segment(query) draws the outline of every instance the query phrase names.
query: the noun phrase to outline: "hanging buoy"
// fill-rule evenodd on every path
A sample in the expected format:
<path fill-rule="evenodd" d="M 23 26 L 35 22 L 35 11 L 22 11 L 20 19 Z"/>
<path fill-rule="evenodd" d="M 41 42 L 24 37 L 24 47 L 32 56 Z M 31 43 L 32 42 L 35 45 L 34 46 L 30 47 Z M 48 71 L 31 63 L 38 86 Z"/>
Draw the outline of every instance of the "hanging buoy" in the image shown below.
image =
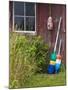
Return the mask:
<path fill-rule="evenodd" d="M 47 22 L 47 28 L 48 30 L 52 30 L 53 28 L 53 21 L 51 16 L 49 16 Z"/>

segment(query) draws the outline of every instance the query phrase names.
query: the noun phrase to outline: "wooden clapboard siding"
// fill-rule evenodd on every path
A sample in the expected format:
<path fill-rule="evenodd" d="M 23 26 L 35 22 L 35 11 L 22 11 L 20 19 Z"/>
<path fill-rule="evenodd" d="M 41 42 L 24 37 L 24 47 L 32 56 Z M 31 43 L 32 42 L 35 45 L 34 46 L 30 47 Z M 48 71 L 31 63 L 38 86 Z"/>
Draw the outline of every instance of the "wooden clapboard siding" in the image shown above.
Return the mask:
<path fill-rule="evenodd" d="M 65 63 L 66 59 L 66 47 L 65 49 L 66 45 L 66 36 L 65 38 L 66 34 L 66 6 L 64 5 L 59 5 L 55 4 L 55 5 L 50 6 L 52 7 L 52 16 L 54 20 L 54 23 L 55 27 L 54 25 L 53 36 L 53 42 L 52 43 L 56 42 L 55 41 L 55 38 L 54 38 L 56 35 L 57 28 L 58 24 L 58 22 L 56 22 L 56 19 L 60 17 L 61 15 L 62 19 L 61 28 L 59 35 L 60 34 L 59 38 L 60 36 L 62 39 L 62 50 L 61 48 L 62 60 L 64 61 L 61 61 Z M 58 44 L 59 46 L 59 42 L 58 40 Z M 58 46 L 57 49 L 58 51 Z M 55 33 L 54 31 L 55 29 Z"/>
<path fill-rule="evenodd" d="M 43 4 L 39 3 L 41 4 L 37 4 L 37 34 L 42 36 L 47 43 L 48 39 L 47 37 L 46 39 L 47 31 L 47 24 L 48 12 L 49 9 L 47 4 Z"/>
<path fill-rule="evenodd" d="M 61 37 L 62 39 L 62 48 L 61 52 L 63 57 L 63 61 L 65 64 L 66 58 L 66 48 L 65 50 L 66 44 L 66 6 L 64 5 L 52 4 L 49 6 L 49 4 L 41 4 L 41 3 L 37 5 L 37 34 L 42 36 L 45 42 L 49 44 L 51 50 L 49 51 L 53 51 L 53 50 L 55 43 L 57 31 L 59 21 L 60 15 L 62 17 L 62 21 L 61 26 L 60 34 L 59 38 Z M 53 19 L 54 25 L 53 30 L 51 31 L 47 30 L 47 21 L 50 11 L 49 7 L 50 9 L 51 6 L 51 15 Z M 60 38 L 59 40 L 58 38 L 57 53 L 58 51 L 59 42 Z"/>
<path fill-rule="evenodd" d="M 13 28 L 12 24 L 13 26 L 13 1 L 10 1 L 9 4 L 9 8 L 10 6 L 9 11 L 9 30 L 12 31 L 12 26 Z"/>

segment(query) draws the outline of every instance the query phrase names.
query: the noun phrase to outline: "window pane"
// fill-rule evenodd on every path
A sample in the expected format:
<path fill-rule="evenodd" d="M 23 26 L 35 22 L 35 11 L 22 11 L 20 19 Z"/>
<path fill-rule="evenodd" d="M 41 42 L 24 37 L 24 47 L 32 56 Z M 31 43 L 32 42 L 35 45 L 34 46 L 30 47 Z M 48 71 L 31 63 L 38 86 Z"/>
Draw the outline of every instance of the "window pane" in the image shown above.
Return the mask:
<path fill-rule="evenodd" d="M 26 6 L 26 16 L 34 16 L 35 14 L 35 6 L 34 8 L 35 4 L 33 3 L 26 3 L 25 8 Z"/>
<path fill-rule="evenodd" d="M 21 31 L 22 30 L 23 32 L 24 28 L 24 18 L 22 17 L 15 17 L 14 23 L 15 21 L 14 26 L 15 30 L 20 30 Z"/>
<path fill-rule="evenodd" d="M 35 31 L 35 18 L 31 17 L 27 17 L 26 20 L 26 31 Z"/>
<path fill-rule="evenodd" d="M 22 2 L 14 2 L 14 14 L 17 15 L 24 15 L 24 3 Z"/>

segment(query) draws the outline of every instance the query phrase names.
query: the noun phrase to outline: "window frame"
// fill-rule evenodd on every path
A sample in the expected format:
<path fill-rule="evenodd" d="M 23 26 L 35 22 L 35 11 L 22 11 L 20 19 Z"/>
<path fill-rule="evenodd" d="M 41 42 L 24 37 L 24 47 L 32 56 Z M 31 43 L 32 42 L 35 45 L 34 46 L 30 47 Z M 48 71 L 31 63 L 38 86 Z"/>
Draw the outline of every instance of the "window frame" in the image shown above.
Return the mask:
<path fill-rule="evenodd" d="M 35 16 L 26 16 L 25 13 L 25 3 L 27 2 L 23 2 L 24 4 L 24 16 L 22 15 L 14 15 L 14 3 L 16 2 L 13 2 L 13 32 L 17 32 L 26 33 L 30 33 L 31 35 L 31 33 L 35 34 L 36 32 L 36 3 L 34 3 L 35 12 Z M 24 30 L 22 31 L 23 30 L 18 30 L 18 31 L 14 29 L 14 25 L 15 21 L 14 20 L 15 16 L 18 17 L 24 17 Z M 31 17 L 35 18 L 35 30 L 33 31 L 31 31 L 27 30 L 26 32 L 26 19 L 25 21 L 26 17 Z M 28 1 L 27 3 L 29 3 Z"/>

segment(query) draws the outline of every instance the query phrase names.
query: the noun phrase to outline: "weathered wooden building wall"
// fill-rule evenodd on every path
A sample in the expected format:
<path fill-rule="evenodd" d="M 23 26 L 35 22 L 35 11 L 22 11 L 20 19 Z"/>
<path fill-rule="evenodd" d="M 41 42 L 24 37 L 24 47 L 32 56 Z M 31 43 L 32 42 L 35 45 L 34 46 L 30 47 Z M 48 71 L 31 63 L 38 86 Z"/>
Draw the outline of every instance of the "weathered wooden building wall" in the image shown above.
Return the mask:
<path fill-rule="evenodd" d="M 36 24 L 37 28 L 36 26 L 37 35 L 41 35 L 43 38 L 46 44 L 47 43 L 48 43 L 50 47 L 50 51 L 52 51 L 54 47 L 56 37 L 58 25 L 60 16 L 62 17 L 62 20 L 60 34 L 59 39 L 61 37 L 62 39 L 62 44 L 61 53 L 63 57 L 63 61 L 61 62 L 65 63 L 66 61 L 66 5 L 54 4 L 49 4 L 41 3 L 37 3 L 36 6 L 36 22 L 37 26 Z M 54 25 L 53 30 L 50 30 L 50 32 L 47 28 L 47 20 L 50 15 L 50 11 L 51 13 L 51 15 L 53 19 L 53 23 Z M 13 23 L 12 15 L 13 5 L 11 1 L 9 5 L 10 9 L 9 7 L 10 17 L 10 22 L 9 20 L 10 25 L 9 23 L 10 26 L 10 30 L 12 30 L 12 21 Z M 58 41 L 58 46 L 59 44 L 59 40 Z M 58 52 L 58 48 L 57 46 L 57 50 Z"/>
<path fill-rule="evenodd" d="M 12 31 L 13 23 L 13 2 L 11 0 L 9 3 L 9 30 Z"/>
<path fill-rule="evenodd" d="M 51 48 L 50 47 L 50 51 L 54 51 L 53 50 L 55 43 L 57 32 L 59 20 L 60 17 L 62 17 L 61 28 L 60 29 L 59 40 L 61 37 L 62 41 L 62 45 L 61 52 L 63 59 L 62 63 L 63 61 L 65 64 L 66 58 L 66 6 L 65 5 L 51 4 L 52 5 L 40 3 L 38 4 L 37 5 L 37 34 L 42 36 L 46 43 L 48 43 Z M 53 23 L 54 25 L 53 30 L 48 30 L 47 27 L 47 20 L 50 15 L 49 16 L 50 13 L 51 11 L 51 15 L 53 19 Z M 59 41 L 58 39 L 57 52 L 58 52 Z"/>

